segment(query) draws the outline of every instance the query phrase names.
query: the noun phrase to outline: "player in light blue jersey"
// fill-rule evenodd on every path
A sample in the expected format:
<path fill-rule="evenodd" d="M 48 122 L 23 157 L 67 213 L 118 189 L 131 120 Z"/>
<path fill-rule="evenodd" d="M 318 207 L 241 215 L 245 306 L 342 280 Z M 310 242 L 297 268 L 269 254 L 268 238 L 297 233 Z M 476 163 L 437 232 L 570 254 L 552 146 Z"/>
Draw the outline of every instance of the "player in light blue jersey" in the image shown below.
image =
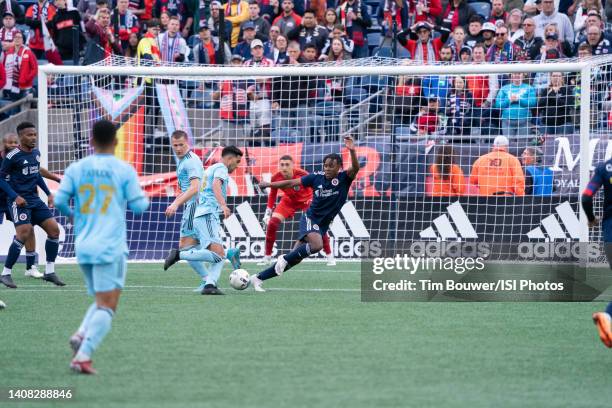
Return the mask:
<path fill-rule="evenodd" d="M 171 138 L 172 148 L 178 160 L 176 173 L 177 173 L 178 184 L 181 192 L 167 208 L 164 214 L 168 217 L 173 217 L 183 204 L 184 206 L 180 229 L 179 250 L 186 250 L 195 247 L 199 244 L 197 232 L 194 228 L 193 224 L 195 213 L 199 200 L 198 196 L 202 183 L 204 171 L 202 163 L 199 157 L 191 151 L 188 142 L 188 135 L 183 131 L 177 130 L 172 133 Z M 206 283 L 206 278 L 208 274 L 208 269 L 202 261 L 190 260 L 189 264 L 201 278 L 201 285 L 195 290 L 201 293 Z"/>
<path fill-rule="evenodd" d="M 197 207 L 194 214 L 193 225 L 198 237 L 199 245 L 188 249 L 171 249 L 165 261 L 164 269 L 167 269 L 179 260 L 198 261 L 209 262 L 211 265 L 202 294 L 207 295 L 223 295 L 216 285 L 223 266 L 225 254 L 219 233 L 220 225 L 219 214 L 223 213 L 225 219 L 231 215 L 231 211 L 226 203 L 229 175 L 238 167 L 243 154 L 241 150 L 234 146 L 228 146 L 223 149 L 221 162 L 213 165 L 206 169 Z M 229 249 L 227 255 L 235 269 L 240 268 L 239 253 L 238 249 Z"/>
<path fill-rule="evenodd" d="M 81 324 L 77 331 L 70 339 L 70 344 L 75 354 L 70 366 L 75 371 L 86 374 L 95 374 L 90 357 L 110 330 L 112 321 L 126 276 L 128 250 L 125 213 L 128 206 L 137 215 L 148 209 L 149 201 L 140 187 L 135 170 L 128 164 L 116 158 L 114 153 L 117 142 L 115 125 L 111 121 L 102 120 L 94 124 L 92 142 L 94 149 L 94 154 L 69 166 L 66 170 L 55 199 L 55 205 L 63 214 L 74 217 L 75 250 L 77 259 L 83 273 L 89 295 L 95 295 L 95 302 L 89 307 Z M 74 199 L 74 211 L 69 207 L 70 199 Z"/>

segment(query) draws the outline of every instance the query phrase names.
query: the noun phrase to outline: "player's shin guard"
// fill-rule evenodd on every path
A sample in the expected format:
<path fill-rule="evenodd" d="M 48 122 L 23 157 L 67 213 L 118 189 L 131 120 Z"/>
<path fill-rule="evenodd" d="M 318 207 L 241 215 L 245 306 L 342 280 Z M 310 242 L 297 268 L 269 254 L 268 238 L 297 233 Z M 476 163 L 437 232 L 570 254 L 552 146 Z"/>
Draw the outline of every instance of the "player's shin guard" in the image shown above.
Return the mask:
<path fill-rule="evenodd" d="M 91 304 L 87 310 L 85 315 L 77 331 L 77 333 L 81 335 L 81 336 L 85 336 L 90 320 L 94 313 L 97 309 L 97 305 L 95 302 Z"/>
<path fill-rule="evenodd" d="M 213 264 L 210 267 L 208 275 L 206 277 L 206 285 L 213 284 L 211 285 L 217 286 L 217 282 L 220 276 L 224 263 L 222 259 L 220 261 Z"/>
<path fill-rule="evenodd" d="M 328 233 L 324 234 L 322 238 L 323 244 L 323 248 L 324 252 L 326 255 L 330 255 L 332 253 L 330 245 L 330 239 Z"/>
<path fill-rule="evenodd" d="M 46 260 L 46 264 L 45 275 L 49 274 L 54 273 L 54 263 L 56 259 L 58 253 L 59 247 L 59 239 L 47 238 L 45 244 Z"/>
<path fill-rule="evenodd" d="M 30 270 L 34 266 L 36 259 L 36 252 L 28 252 L 30 251 L 26 252 L 26 270 Z"/>
<path fill-rule="evenodd" d="M 111 309 L 103 307 L 97 307 L 93 313 L 86 328 L 85 338 L 76 357 L 77 360 L 85 359 L 89 359 L 94 352 L 111 329 L 112 321 L 114 313 Z"/>
<path fill-rule="evenodd" d="M 221 257 L 212 251 L 205 248 L 198 247 L 194 247 L 186 250 L 181 250 L 179 255 L 180 259 L 184 260 L 193 261 L 200 261 L 212 263 L 216 263 L 222 261 Z"/>
<path fill-rule="evenodd" d="M 187 262 L 193 270 L 203 279 L 209 274 L 208 270 L 204 263 L 200 261 L 195 261 L 191 260 Z"/>
<path fill-rule="evenodd" d="M 271 256 L 273 246 L 276 240 L 276 234 L 281 223 L 280 218 L 272 217 L 268 223 L 266 230 L 265 245 L 265 256 Z"/>
<path fill-rule="evenodd" d="M 14 237 L 13 241 L 9 249 L 5 262 L 5 268 L 11 269 L 17 261 L 21 252 L 22 248 L 24 247 L 24 243 L 20 241 L 15 237 Z"/>
<path fill-rule="evenodd" d="M 285 270 L 287 270 L 291 267 L 300 263 L 304 259 L 311 255 L 311 249 L 309 244 L 306 243 L 299 246 L 290 252 L 286 255 L 284 257 L 288 264 Z"/>

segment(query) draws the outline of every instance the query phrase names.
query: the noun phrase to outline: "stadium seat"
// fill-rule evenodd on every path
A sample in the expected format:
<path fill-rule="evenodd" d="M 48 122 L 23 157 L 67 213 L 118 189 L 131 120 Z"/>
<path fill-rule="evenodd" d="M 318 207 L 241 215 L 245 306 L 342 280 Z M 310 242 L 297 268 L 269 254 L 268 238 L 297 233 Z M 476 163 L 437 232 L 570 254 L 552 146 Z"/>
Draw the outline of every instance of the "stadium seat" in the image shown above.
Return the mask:
<path fill-rule="evenodd" d="M 405 141 L 409 140 L 414 139 L 416 135 L 415 134 L 411 127 L 405 126 L 395 127 L 395 136 L 397 141 Z"/>
<path fill-rule="evenodd" d="M 352 88 L 346 87 L 344 95 L 346 105 L 358 103 L 362 101 L 368 97 L 368 93 L 366 89 L 358 87 Z"/>
<path fill-rule="evenodd" d="M 381 34 L 382 33 L 378 32 L 367 33 L 368 45 L 371 51 L 372 50 L 380 45 L 382 38 Z"/>
<path fill-rule="evenodd" d="M 398 44 L 396 48 L 396 58 L 411 58 L 410 52 L 404 47 Z"/>
<path fill-rule="evenodd" d="M 484 19 L 488 19 L 490 15 L 491 9 L 491 4 L 487 2 L 477 1 L 479 2 L 469 2 L 468 6 L 476 13 L 483 17 Z"/>
<path fill-rule="evenodd" d="M 293 143 L 300 142 L 304 141 L 304 137 L 295 129 L 282 128 L 282 129 L 275 130 L 271 132 L 271 137 L 273 142 L 280 143 Z"/>
<path fill-rule="evenodd" d="M 387 84 L 385 77 L 380 76 L 376 75 L 369 75 L 363 77 L 361 81 L 361 86 L 366 89 L 371 93 L 376 92 L 382 88 L 384 88 Z"/>
<path fill-rule="evenodd" d="M 339 102 L 327 101 L 323 101 L 325 102 L 320 102 L 316 104 L 315 111 L 317 116 L 330 117 L 338 116 L 342 113 L 343 109 L 343 104 Z"/>

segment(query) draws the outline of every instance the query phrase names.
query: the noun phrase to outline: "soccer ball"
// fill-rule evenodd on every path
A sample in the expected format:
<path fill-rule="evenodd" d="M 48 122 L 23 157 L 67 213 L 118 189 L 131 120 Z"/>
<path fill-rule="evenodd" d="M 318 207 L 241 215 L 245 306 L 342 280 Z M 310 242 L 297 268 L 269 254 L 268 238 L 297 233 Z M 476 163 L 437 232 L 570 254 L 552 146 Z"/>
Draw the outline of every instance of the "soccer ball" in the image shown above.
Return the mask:
<path fill-rule="evenodd" d="M 249 285 L 250 281 L 250 275 L 246 270 L 242 269 L 237 269 L 230 273 L 229 278 L 230 284 L 234 289 L 238 290 L 242 290 L 246 289 Z"/>

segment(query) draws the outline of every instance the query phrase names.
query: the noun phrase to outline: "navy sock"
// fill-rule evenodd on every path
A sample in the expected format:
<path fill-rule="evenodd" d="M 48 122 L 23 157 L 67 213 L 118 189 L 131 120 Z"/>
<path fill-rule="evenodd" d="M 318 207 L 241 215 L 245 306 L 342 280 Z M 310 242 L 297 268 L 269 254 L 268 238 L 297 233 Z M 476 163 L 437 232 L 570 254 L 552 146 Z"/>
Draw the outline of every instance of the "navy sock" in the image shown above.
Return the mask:
<path fill-rule="evenodd" d="M 35 264 L 36 258 L 36 252 L 28 252 L 30 251 L 26 252 L 26 270 L 30 270 L 33 266 Z"/>
<path fill-rule="evenodd" d="M 607 308 L 606 306 L 605 312 L 611 316 L 612 316 L 612 302 L 608 303 Z"/>
<path fill-rule="evenodd" d="M 275 271 L 275 262 L 273 265 L 258 274 L 257 277 L 263 281 L 278 276 Z"/>
<path fill-rule="evenodd" d="M 288 270 L 289 268 L 298 264 L 304 259 L 311 255 L 310 244 L 306 243 L 299 246 L 286 255 L 284 257 L 288 264 L 289 264 L 285 270 Z"/>
<path fill-rule="evenodd" d="M 46 261 L 49 262 L 54 263 L 56 259 L 58 253 L 59 245 L 59 239 L 55 239 L 47 238 L 45 245 L 46 257 Z"/>
<path fill-rule="evenodd" d="M 5 262 L 5 268 L 11 269 L 17 261 L 24 245 L 24 243 L 20 241 L 15 237 L 9 249 Z"/>

